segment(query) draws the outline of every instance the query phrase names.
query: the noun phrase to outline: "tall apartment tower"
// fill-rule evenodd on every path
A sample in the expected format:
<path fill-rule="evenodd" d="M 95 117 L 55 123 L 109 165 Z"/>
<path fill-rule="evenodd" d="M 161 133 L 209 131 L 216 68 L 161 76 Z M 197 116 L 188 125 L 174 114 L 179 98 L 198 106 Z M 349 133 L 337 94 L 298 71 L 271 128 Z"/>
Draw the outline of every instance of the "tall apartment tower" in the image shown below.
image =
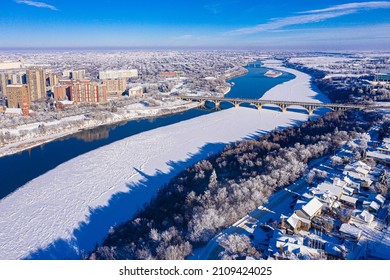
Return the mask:
<path fill-rule="evenodd" d="M 7 96 L 7 92 L 6 90 L 9 83 L 8 74 L 4 72 L 0 72 L 0 97 L 5 97 Z"/>
<path fill-rule="evenodd" d="M 26 72 L 26 77 L 29 88 L 31 98 L 31 102 L 32 101 L 46 97 L 46 84 L 45 79 L 46 81 L 44 70 L 40 67 L 29 67 Z"/>
<path fill-rule="evenodd" d="M 8 108 L 20 108 L 28 106 L 29 109 L 30 103 L 30 96 L 28 92 L 28 86 L 19 84 L 20 85 L 7 85 Z"/>

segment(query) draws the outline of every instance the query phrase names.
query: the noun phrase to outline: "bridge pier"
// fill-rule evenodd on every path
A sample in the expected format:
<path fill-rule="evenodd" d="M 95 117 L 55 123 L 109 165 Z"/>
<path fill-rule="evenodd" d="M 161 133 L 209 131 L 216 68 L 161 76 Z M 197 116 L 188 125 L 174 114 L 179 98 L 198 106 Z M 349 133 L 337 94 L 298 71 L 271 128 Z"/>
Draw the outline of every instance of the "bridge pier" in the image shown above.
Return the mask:
<path fill-rule="evenodd" d="M 309 116 L 313 115 L 313 113 L 315 109 L 313 106 L 310 106 L 306 108 L 308 110 Z"/>
<path fill-rule="evenodd" d="M 220 103 L 221 102 L 217 101 L 215 103 L 215 108 L 216 110 L 220 110 L 221 108 L 220 107 Z"/>
<path fill-rule="evenodd" d="M 287 110 L 287 105 L 283 104 L 279 104 L 280 107 L 282 111 L 282 113 L 285 113 Z"/>
<path fill-rule="evenodd" d="M 258 110 L 262 110 L 262 104 L 258 104 L 256 105 Z"/>
<path fill-rule="evenodd" d="M 240 107 L 240 103 L 234 103 L 235 108 L 239 108 Z"/>

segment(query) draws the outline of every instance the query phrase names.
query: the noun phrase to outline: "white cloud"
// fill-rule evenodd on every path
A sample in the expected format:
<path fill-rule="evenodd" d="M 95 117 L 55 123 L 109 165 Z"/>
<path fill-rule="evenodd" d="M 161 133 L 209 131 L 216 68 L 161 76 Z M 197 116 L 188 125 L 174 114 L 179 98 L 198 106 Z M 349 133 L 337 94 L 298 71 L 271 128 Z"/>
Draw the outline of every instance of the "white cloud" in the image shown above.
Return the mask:
<path fill-rule="evenodd" d="M 390 8 L 390 2 L 386 1 L 379 1 L 375 2 L 371 2 L 351 3 L 339 5 L 323 9 L 312 10 L 301 12 L 301 14 L 314 13 L 319 13 L 337 11 L 353 10 L 374 9 L 381 9 Z"/>
<path fill-rule="evenodd" d="M 15 0 L 16 3 L 23 4 L 40 8 L 46 8 L 54 11 L 58 11 L 58 9 L 54 6 L 46 3 L 33 1 L 25 0 Z"/>
<path fill-rule="evenodd" d="M 361 10 L 376 9 L 385 9 L 390 8 L 390 2 L 386 1 L 379 1 L 375 2 L 369 2 L 353 3 L 338 5 L 323 9 L 305 11 L 298 13 L 302 15 L 293 16 L 282 18 L 271 19 L 268 23 L 261 24 L 249 27 L 243 28 L 238 29 L 230 31 L 229 34 L 237 35 L 250 34 L 259 33 L 257 32 L 276 30 L 287 26 L 304 24 L 308 23 L 321 22 L 325 20 L 342 16 L 355 13 Z"/>
<path fill-rule="evenodd" d="M 292 25 L 304 24 L 308 23 L 319 22 L 323 21 L 327 19 L 334 18 L 352 13 L 349 11 L 340 11 L 338 12 L 329 12 L 325 13 L 294 16 L 285 18 L 275 19 L 267 23 L 245 28 L 237 29 L 230 32 L 230 33 L 235 34 L 251 34 L 263 31 L 273 30 Z"/>

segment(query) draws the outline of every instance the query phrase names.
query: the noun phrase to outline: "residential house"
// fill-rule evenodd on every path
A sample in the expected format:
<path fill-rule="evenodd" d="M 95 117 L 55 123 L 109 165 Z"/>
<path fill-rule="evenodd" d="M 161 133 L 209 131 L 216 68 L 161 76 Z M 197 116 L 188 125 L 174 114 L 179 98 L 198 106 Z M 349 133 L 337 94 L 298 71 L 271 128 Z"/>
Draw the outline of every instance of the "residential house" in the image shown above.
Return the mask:
<path fill-rule="evenodd" d="M 341 234 L 342 237 L 349 240 L 357 241 L 360 239 L 362 234 L 362 230 L 359 229 L 355 226 L 345 223 L 343 223 L 340 228 L 339 230 Z"/>
<path fill-rule="evenodd" d="M 363 208 L 369 211 L 370 212 L 376 212 L 374 213 L 378 212 L 381 207 L 380 204 L 379 204 L 375 201 L 373 201 L 367 200 L 363 202 Z"/>
<path fill-rule="evenodd" d="M 315 216 L 318 215 L 320 215 L 322 210 L 323 205 L 319 200 L 317 197 L 314 197 L 306 204 L 302 206 L 303 207 L 299 210 L 296 210 L 295 212 L 299 217 L 310 220 L 311 219 Z"/>
<path fill-rule="evenodd" d="M 307 219 L 299 216 L 297 214 L 293 213 L 287 220 L 287 224 L 291 230 L 295 233 L 301 230 L 309 231 L 311 224 L 310 220 Z"/>
<path fill-rule="evenodd" d="M 375 216 L 367 211 L 368 210 L 365 210 L 357 212 L 351 217 L 351 223 L 363 223 L 369 225 L 374 221 Z"/>
<path fill-rule="evenodd" d="M 378 203 L 381 206 L 379 207 L 383 207 L 385 202 L 386 198 L 380 194 L 371 194 L 370 196 L 369 194 L 368 200 L 374 201 Z"/>
<path fill-rule="evenodd" d="M 354 197 L 348 196 L 343 194 L 340 199 L 340 202 L 346 205 L 355 209 L 356 207 L 356 206 L 358 199 Z"/>

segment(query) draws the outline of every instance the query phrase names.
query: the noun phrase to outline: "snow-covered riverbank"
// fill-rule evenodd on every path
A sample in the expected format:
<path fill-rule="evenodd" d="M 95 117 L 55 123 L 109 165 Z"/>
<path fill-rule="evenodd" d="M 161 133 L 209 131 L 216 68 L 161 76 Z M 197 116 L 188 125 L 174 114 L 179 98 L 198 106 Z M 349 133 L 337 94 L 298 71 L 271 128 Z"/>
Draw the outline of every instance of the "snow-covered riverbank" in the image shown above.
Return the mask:
<path fill-rule="evenodd" d="M 76 133 L 81 130 L 91 129 L 100 126 L 113 124 L 121 122 L 165 115 L 182 112 L 199 106 L 195 103 L 191 102 L 185 102 L 178 100 L 169 102 L 164 103 L 160 106 L 152 107 L 146 107 L 139 103 L 133 104 L 121 109 L 120 112 L 112 113 L 110 118 L 101 119 L 101 120 L 87 118 L 83 115 L 79 115 L 65 118 L 44 123 L 38 122 L 26 125 L 22 125 L 13 129 L 0 129 L 0 132 L 5 133 L 19 137 L 17 140 L 6 144 L 4 146 L 0 146 L 0 157 L 17 153 L 52 141 Z M 43 125 L 46 129 L 46 133 L 39 133 L 38 128 Z M 74 126 L 74 122 L 78 122 L 78 124 Z M 24 136 L 21 136 L 21 132 L 24 132 Z M 65 125 L 68 121 L 70 125 Z"/>
<path fill-rule="evenodd" d="M 297 124 L 308 119 L 306 114 L 268 110 L 257 110 L 249 108 L 232 108 L 156 129 L 126 138 L 82 155 L 60 165 L 54 169 L 31 181 L 0 201 L 0 259 L 21 259 L 25 258 L 42 259 L 66 259 L 81 258 L 83 254 L 89 251 L 107 235 L 111 226 L 126 221 L 156 193 L 157 188 L 188 166 L 220 150 L 228 143 L 266 133 L 271 130 Z M 295 101 L 311 97 L 305 95 L 309 91 L 297 91 Z M 273 92 L 267 94 L 271 97 Z"/>

